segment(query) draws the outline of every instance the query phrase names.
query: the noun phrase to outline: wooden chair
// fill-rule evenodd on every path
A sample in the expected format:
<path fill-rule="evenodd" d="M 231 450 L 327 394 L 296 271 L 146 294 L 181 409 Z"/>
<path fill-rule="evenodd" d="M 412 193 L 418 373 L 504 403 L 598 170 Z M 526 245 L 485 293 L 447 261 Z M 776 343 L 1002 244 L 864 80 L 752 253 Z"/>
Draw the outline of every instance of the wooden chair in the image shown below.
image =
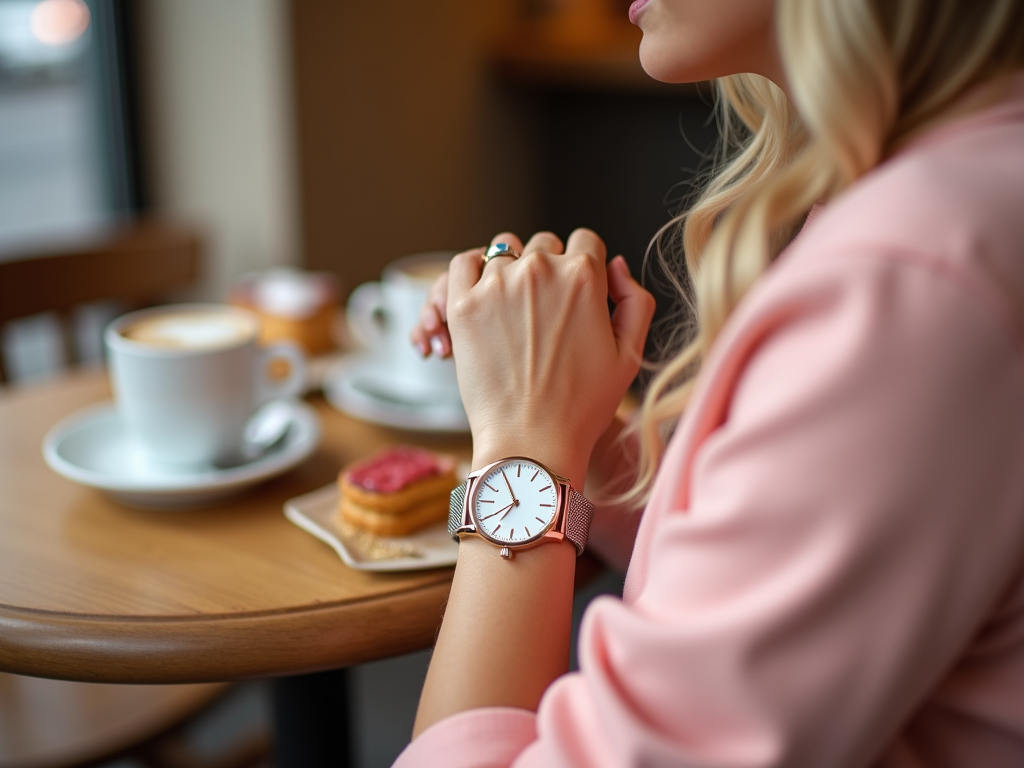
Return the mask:
<path fill-rule="evenodd" d="M 75 308 L 85 304 L 114 299 L 136 306 L 154 303 L 171 292 L 193 284 L 200 273 L 200 238 L 192 229 L 154 221 L 143 221 L 119 227 L 64 248 L 41 249 L 14 256 L 0 254 L 0 329 L 10 321 L 45 312 L 56 312 L 61 321 L 65 361 L 71 366 L 77 362 L 72 315 Z M 0 384 L 8 379 L 0 354 Z"/>
<path fill-rule="evenodd" d="M 98 764 L 127 756 L 145 765 L 223 768 L 248 765 L 270 752 L 265 738 L 245 741 L 212 762 L 189 753 L 182 735 L 186 727 L 230 687 L 226 684 L 149 686 L 145 685 L 103 685 L 40 679 L 0 673 L 0 768 L 66 768 Z M 10 321 L 44 312 L 56 312 L 61 320 L 67 364 L 76 363 L 72 315 L 76 306 L 115 298 L 132 307 L 157 302 L 170 292 L 194 284 L 200 272 L 200 239 L 194 230 L 158 222 L 141 222 L 119 227 L 68 247 L 44 249 L 24 254 L 0 256 L 0 329 Z M 7 380 L 0 355 L 0 383 Z"/>
<path fill-rule="evenodd" d="M 267 734 L 238 740 L 211 757 L 189 746 L 186 734 L 188 727 L 226 692 L 228 684 L 148 686 L 144 685 L 105 685 L 40 679 L 0 673 L 0 768 L 82 768 L 124 759 L 155 768 L 231 768 L 250 765 L 270 753 Z"/>

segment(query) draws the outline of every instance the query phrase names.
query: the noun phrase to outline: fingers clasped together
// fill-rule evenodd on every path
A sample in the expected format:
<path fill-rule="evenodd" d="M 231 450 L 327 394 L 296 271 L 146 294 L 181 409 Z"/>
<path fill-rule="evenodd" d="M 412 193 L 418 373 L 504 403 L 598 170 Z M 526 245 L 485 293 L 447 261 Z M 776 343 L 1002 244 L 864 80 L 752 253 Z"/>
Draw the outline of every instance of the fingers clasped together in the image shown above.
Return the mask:
<path fill-rule="evenodd" d="M 644 343 L 654 308 L 654 299 L 631 276 L 621 255 L 607 263 L 604 242 L 589 229 L 574 230 L 565 245 L 548 231 L 536 234 L 525 245 L 512 233 L 497 235 L 489 249 L 477 248 L 457 255 L 432 290 L 411 339 L 423 354 L 446 356 L 455 351 L 460 388 L 475 440 L 502 440 L 512 434 L 530 434 L 532 439 L 568 440 L 584 445 L 597 439 L 639 369 Z M 616 305 L 612 315 L 608 311 L 608 298 Z"/>

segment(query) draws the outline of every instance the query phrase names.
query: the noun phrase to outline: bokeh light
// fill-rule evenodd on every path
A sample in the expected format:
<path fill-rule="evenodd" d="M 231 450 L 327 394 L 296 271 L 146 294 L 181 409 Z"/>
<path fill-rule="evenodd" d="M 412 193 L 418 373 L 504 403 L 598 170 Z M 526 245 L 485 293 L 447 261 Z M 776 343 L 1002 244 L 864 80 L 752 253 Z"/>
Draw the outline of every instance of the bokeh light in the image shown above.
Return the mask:
<path fill-rule="evenodd" d="M 90 18 L 88 7 L 82 0 L 43 0 L 34 7 L 31 17 L 31 26 L 33 34 L 39 42 L 52 46 L 64 46 L 77 40 L 88 29 Z"/>

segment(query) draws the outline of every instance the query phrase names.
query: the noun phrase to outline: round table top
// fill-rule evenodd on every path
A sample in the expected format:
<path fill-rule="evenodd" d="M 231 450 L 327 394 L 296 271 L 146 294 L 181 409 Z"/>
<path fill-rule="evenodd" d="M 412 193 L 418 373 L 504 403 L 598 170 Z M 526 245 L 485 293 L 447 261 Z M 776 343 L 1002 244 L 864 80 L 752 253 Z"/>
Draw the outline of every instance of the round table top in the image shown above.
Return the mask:
<path fill-rule="evenodd" d="M 128 508 L 52 472 L 40 453 L 43 436 L 56 422 L 84 406 L 111 398 L 105 372 L 73 373 L 46 383 L 0 388 L 0 670 L 36 676 L 109 683 L 167 683 L 216 681 L 311 672 L 395 655 L 426 647 L 433 642 L 453 573 L 451 568 L 399 573 L 368 572 L 349 569 L 329 547 L 289 522 L 283 515 L 283 501 L 333 482 L 341 466 L 392 442 L 413 442 L 468 457 L 468 437 L 445 438 L 391 430 L 355 420 L 333 409 L 319 396 L 310 397 L 324 427 L 320 447 L 306 462 L 286 474 L 210 508 L 159 512 Z"/>

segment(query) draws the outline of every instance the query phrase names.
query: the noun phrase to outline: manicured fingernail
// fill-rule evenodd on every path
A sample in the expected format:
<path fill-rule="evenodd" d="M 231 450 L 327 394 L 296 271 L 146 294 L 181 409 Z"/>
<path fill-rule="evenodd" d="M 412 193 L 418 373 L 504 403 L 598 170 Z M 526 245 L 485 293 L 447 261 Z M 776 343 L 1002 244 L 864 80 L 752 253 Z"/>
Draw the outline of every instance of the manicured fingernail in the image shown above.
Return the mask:
<path fill-rule="evenodd" d="M 425 358 L 427 357 L 430 351 L 430 347 L 427 343 L 423 341 L 418 341 L 415 345 L 420 355 Z"/>
<path fill-rule="evenodd" d="M 619 268 L 623 270 L 627 276 L 631 274 L 631 272 L 628 263 L 622 255 L 618 255 L 614 260 L 619 262 Z"/>
<path fill-rule="evenodd" d="M 430 346 L 434 353 L 439 357 L 443 357 L 445 353 L 445 345 L 443 339 L 438 336 L 432 336 L 430 342 Z"/>

